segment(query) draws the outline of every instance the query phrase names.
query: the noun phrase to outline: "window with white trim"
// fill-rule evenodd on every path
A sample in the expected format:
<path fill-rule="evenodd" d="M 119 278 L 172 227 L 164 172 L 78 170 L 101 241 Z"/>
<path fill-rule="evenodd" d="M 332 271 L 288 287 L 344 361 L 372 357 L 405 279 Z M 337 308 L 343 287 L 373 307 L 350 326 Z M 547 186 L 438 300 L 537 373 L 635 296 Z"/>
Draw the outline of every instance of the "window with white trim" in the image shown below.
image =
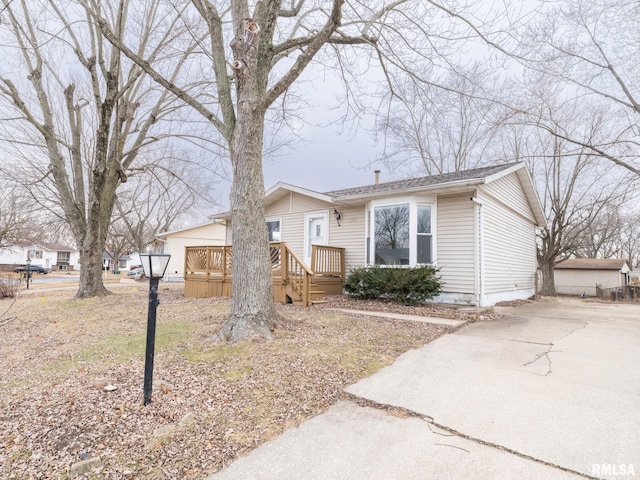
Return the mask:
<path fill-rule="evenodd" d="M 412 266 L 424 264 L 430 264 L 434 262 L 433 232 L 433 205 L 424 202 L 409 201 L 401 203 L 373 205 L 367 212 L 367 242 L 366 249 L 367 263 L 383 266 Z"/>
<path fill-rule="evenodd" d="M 409 265 L 410 261 L 409 254 L 409 236 L 410 211 L 409 204 L 400 204 L 398 205 L 380 206 L 374 208 L 374 263 L 377 265 Z"/>
<path fill-rule="evenodd" d="M 268 242 L 281 242 L 281 223 L 280 219 L 267 219 L 266 222 L 268 234 Z"/>
<path fill-rule="evenodd" d="M 431 213 L 431 205 L 417 205 L 417 240 L 416 238 L 417 253 L 416 264 L 429 264 L 433 262 L 432 248 Z"/>

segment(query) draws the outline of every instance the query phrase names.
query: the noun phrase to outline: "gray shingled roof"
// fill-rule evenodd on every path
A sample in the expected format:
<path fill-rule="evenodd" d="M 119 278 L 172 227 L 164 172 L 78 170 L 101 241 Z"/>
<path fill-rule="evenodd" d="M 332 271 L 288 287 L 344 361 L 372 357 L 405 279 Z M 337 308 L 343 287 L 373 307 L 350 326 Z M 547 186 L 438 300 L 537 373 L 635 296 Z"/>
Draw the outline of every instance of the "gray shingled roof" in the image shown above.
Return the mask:
<path fill-rule="evenodd" d="M 40 246 L 52 252 L 76 252 L 76 249 L 73 248 L 62 244 L 56 243 L 40 243 Z"/>
<path fill-rule="evenodd" d="M 406 190 L 423 187 L 432 186 L 450 183 L 468 180 L 481 179 L 512 167 L 519 164 L 517 162 L 499 165 L 437 175 L 427 176 L 364 186 L 326 192 L 323 194 L 333 197 L 342 197 L 366 195 L 370 194 L 383 193 Z"/>
<path fill-rule="evenodd" d="M 627 260 L 623 259 L 600 259 L 578 258 L 569 259 L 563 260 L 555 264 L 554 269 L 578 269 L 601 270 L 621 270 L 624 266 Z"/>

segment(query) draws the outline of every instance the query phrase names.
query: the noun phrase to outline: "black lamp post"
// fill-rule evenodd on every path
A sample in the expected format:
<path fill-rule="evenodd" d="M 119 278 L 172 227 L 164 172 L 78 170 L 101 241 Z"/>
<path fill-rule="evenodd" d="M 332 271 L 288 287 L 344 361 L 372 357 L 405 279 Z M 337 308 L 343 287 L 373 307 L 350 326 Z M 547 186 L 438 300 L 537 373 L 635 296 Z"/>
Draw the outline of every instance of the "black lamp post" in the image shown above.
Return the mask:
<path fill-rule="evenodd" d="M 31 260 L 29 256 L 26 260 L 26 289 L 29 289 L 30 271 Z"/>
<path fill-rule="evenodd" d="M 148 316 L 146 346 L 144 381 L 144 405 L 151 403 L 155 339 L 156 317 L 156 310 L 159 303 L 157 295 L 159 279 L 163 277 L 171 255 L 165 254 L 149 254 L 140 254 L 140 258 L 144 269 L 145 276 L 149 278 L 150 284 L 149 293 Z"/>

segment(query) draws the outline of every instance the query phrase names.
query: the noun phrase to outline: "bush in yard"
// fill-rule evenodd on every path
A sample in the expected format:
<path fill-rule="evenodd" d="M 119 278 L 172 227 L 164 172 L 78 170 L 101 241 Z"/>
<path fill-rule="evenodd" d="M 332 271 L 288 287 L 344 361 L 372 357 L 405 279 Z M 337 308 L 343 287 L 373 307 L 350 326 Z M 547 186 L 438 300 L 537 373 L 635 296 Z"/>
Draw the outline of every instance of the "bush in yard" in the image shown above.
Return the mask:
<path fill-rule="evenodd" d="M 438 273 L 439 269 L 429 266 L 424 266 L 412 268 L 384 267 L 375 266 L 373 267 L 352 269 L 344 285 L 344 289 L 349 295 L 359 299 L 375 299 L 379 298 L 388 299 L 401 303 L 413 305 L 431 299 L 441 291 L 442 283 Z"/>
<path fill-rule="evenodd" d="M 8 276 L 0 277 L 0 299 L 5 298 L 15 298 L 19 289 L 19 281 L 12 277 Z"/>

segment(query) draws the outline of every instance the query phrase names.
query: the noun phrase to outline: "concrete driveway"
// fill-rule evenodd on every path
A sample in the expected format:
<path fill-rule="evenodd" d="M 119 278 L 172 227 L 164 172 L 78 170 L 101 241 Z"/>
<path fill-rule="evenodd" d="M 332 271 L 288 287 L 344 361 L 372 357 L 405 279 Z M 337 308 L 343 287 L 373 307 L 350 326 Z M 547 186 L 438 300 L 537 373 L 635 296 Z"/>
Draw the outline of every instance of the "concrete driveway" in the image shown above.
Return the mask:
<path fill-rule="evenodd" d="M 497 310 L 506 315 L 501 320 L 471 324 L 420 349 L 407 352 L 392 365 L 346 389 L 350 394 L 368 400 L 367 408 L 347 400 L 337 403 L 331 409 L 259 448 L 209 479 L 499 479 L 640 478 L 640 305 L 607 305 L 572 299 L 553 299 Z"/>

